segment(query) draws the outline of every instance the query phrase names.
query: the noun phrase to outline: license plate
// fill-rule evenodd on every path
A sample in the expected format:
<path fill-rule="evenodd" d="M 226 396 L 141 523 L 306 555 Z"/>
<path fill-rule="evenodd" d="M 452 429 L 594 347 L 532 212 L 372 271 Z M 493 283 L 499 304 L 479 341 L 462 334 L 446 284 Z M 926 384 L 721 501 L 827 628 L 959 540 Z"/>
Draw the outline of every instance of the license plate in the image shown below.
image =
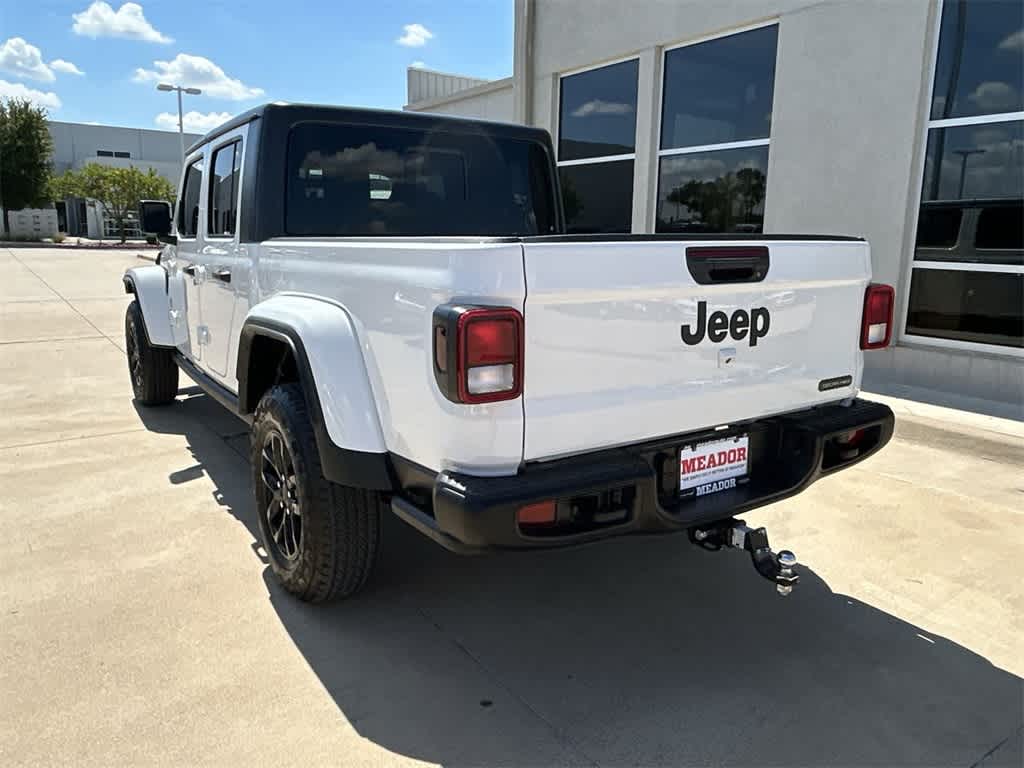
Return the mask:
<path fill-rule="evenodd" d="M 733 488 L 746 477 L 748 470 L 749 436 L 743 435 L 735 437 L 711 441 L 683 448 L 680 453 L 680 494 L 702 496 Z"/>

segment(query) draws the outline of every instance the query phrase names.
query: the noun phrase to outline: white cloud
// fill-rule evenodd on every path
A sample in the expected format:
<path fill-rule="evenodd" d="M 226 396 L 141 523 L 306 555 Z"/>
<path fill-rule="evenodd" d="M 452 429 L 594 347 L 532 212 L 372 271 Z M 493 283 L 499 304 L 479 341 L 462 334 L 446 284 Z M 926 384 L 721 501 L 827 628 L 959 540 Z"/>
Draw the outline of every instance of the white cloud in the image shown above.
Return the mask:
<path fill-rule="evenodd" d="M 423 47 L 429 39 L 433 38 L 434 34 L 424 26 L 417 23 L 403 25 L 403 30 L 404 34 L 395 41 L 400 45 L 411 47 Z"/>
<path fill-rule="evenodd" d="M 254 98 L 264 94 L 263 89 L 248 86 L 237 79 L 231 78 L 215 63 L 201 56 L 180 53 L 171 61 L 154 61 L 154 71 L 141 68 L 136 70 L 134 78 L 135 82 L 167 82 L 182 86 L 202 88 L 204 94 L 216 98 L 239 100 Z"/>
<path fill-rule="evenodd" d="M 583 104 L 571 113 L 576 117 L 584 117 L 593 114 L 617 115 L 628 114 L 633 111 L 632 105 L 624 103 L 612 102 L 608 102 L 598 99 L 594 99 Z"/>
<path fill-rule="evenodd" d="M 58 109 L 62 106 L 58 96 L 52 92 L 45 92 L 29 88 L 20 83 L 10 83 L 0 79 L 0 99 L 26 99 L 37 106 Z"/>
<path fill-rule="evenodd" d="M 32 79 L 45 82 L 51 82 L 56 79 L 54 74 L 42 59 L 40 49 L 20 37 L 11 37 L 0 46 L 0 69 L 19 77 Z"/>
<path fill-rule="evenodd" d="M 992 112 L 1006 111 L 1014 108 L 1020 100 L 1016 90 L 1010 84 L 999 81 L 986 81 L 979 84 L 976 89 L 967 97 L 985 111 Z"/>
<path fill-rule="evenodd" d="M 93 38 L 108 37 L 132 39 L 160 43 L 170 43 L 173 39 L 157 31 L 144 16 L 142 6 L 132 2 L 126 2 L 116 11 L 106 2 L 96 0 L 84 12 L 73 14 L 73 30 L 76 34 Z"/>
<path fill-rule="evenodd" d="M 78 68 L 74 63 L 61 59 L 55 59 L 49 63 L 52 70 L 63 73 L 83 76 L 85 73 Z"/>
<path fill-rule="evenodd" d="M 1017 50 L 1024 51 L 1024 28 L 1022 28 L 1012 33 L 999 43 L 998 48 L 1004 50 Z"/>
<path fill-rule="evenodd" d="M 411 62 L 410 67 L 412 68 L 421 69 L 426 67 L 425 62 L 418 60 Z"/>
<path fill-rule="evenodd" d="M 205 133 L 217 127 L 231 118 L 232 114 L 228 112 L 214 112 L 202 113 L 194 110 L 184 113 L 183 118 L 184 131 Z M 154 122 L 158 127 L 168 130 L 178 131 L 178 115 L 168 112 L 162 112 L 155 117 Z"/>

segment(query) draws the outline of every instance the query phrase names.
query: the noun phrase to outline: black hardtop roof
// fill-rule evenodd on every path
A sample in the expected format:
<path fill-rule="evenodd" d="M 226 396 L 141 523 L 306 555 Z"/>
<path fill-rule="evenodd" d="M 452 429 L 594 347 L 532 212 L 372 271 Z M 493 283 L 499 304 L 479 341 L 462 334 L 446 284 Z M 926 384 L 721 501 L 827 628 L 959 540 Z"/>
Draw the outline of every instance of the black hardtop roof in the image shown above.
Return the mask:
<path fill-rule="evenodd" d="M 325 105 L 268 103 L 256 107 L 236 116 L 209 132 L 187 149 L 189 153 L 227 132 L 252 121 L 262 119 L 291 124 L 303 122 L 347 122 L 422 129 L 479 130 L 493 135 L 549 141 L 549 134 L 543 129 L 508 123 L 428 113 Z"/>

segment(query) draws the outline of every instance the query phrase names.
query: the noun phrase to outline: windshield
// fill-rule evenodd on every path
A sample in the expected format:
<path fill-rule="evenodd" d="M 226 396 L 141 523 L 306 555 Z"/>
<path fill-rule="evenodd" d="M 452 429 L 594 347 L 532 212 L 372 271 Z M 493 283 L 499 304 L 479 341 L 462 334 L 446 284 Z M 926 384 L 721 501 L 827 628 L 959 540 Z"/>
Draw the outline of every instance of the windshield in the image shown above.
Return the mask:
<path fill-rule="evenodd" d="M 458 133 L 375 126 L 306 124 L 294 127 L 289 136 L 287 170 L 286 227 L 288 234 L 310 236 L 527 236 L 555 232 L 556 221 L 550 163 L 543 146 L 535 141 L 497 137 L 484 133 Z"/>

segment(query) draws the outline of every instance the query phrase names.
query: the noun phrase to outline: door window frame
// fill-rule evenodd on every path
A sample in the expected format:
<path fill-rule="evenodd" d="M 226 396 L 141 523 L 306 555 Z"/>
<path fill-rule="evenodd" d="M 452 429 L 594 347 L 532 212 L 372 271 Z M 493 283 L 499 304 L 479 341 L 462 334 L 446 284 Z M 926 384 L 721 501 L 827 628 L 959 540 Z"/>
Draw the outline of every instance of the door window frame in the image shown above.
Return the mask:
<path fill-rule="evenodd" d="M 900 312 L 894 341 L 914 346 L 975 352 L 994 357 L 1024 359 L 1024 348 L 914 334 L 907 331 L 910 293 L 914 269 L 930 269 L 951 271 L 994 272 L 1009 274 L 1024 274 L 1024 265 L 915 260 L 917 234 L 922 201 L 926 157 L 930 130 L 973 125 L 1023 121 L 1024 111 L 935 119 L 931 117 L 944 5 L 944 0 L 937 0 L 931 27 L 930 64 L 925 67 L 924 112 L 918 135 L 919 142 L 910 199 L 911 208 L 907 216 L 908 227 L 904 242 L 904 260 L 900 290 Z"/>
<path fill-rule="evenodd" d="M 181 176 L 174 218 L 176 234 L 179 242 L 183 240 L 190 243 L 200 241 L 205 233 L 205 194 L 207 174 L 206 169 L 208 159 L 206 155 L 206 149 L 205 145 L 193 153 L 186 156 Z M 188 169 L 198 161 L 203 161 L 203 171 L 201 172 L 198 202 L 199 211 L 196 232 L 191 235 L 184 234 L 181 230 L 182 221 L 181 216 L 183 212 L 182 207 L 185 201 L 184 194 L 188 177 Z"/>
<path fill-rule="evenodd" d="M 233 131 L 224 137 L 219 137 L 217 144 L 212 144 L 208 147 L 209 161 L 211 172 L 206 174 L 210 179 L 203 185 L 206 189 L 206 210 L 203 219 L 205 240 L 227 242 L 232 242 L 238 239 L 239 224 L 241 215 L 240 204 L 242 185 L 243 162 L 245 141 L 245 131 L 237 132 Z M 213 163 L 218 152 L 234 143 L 238 145 L 234 153 L 234 162 L 238 162 L 238 173 L 234 197 L 235 209 L 235 215 L 234 230 L 231 235 L 214 234 L 209 231 L 209 220 L 213 191 L 212 179 L 213 175 Z"/>

